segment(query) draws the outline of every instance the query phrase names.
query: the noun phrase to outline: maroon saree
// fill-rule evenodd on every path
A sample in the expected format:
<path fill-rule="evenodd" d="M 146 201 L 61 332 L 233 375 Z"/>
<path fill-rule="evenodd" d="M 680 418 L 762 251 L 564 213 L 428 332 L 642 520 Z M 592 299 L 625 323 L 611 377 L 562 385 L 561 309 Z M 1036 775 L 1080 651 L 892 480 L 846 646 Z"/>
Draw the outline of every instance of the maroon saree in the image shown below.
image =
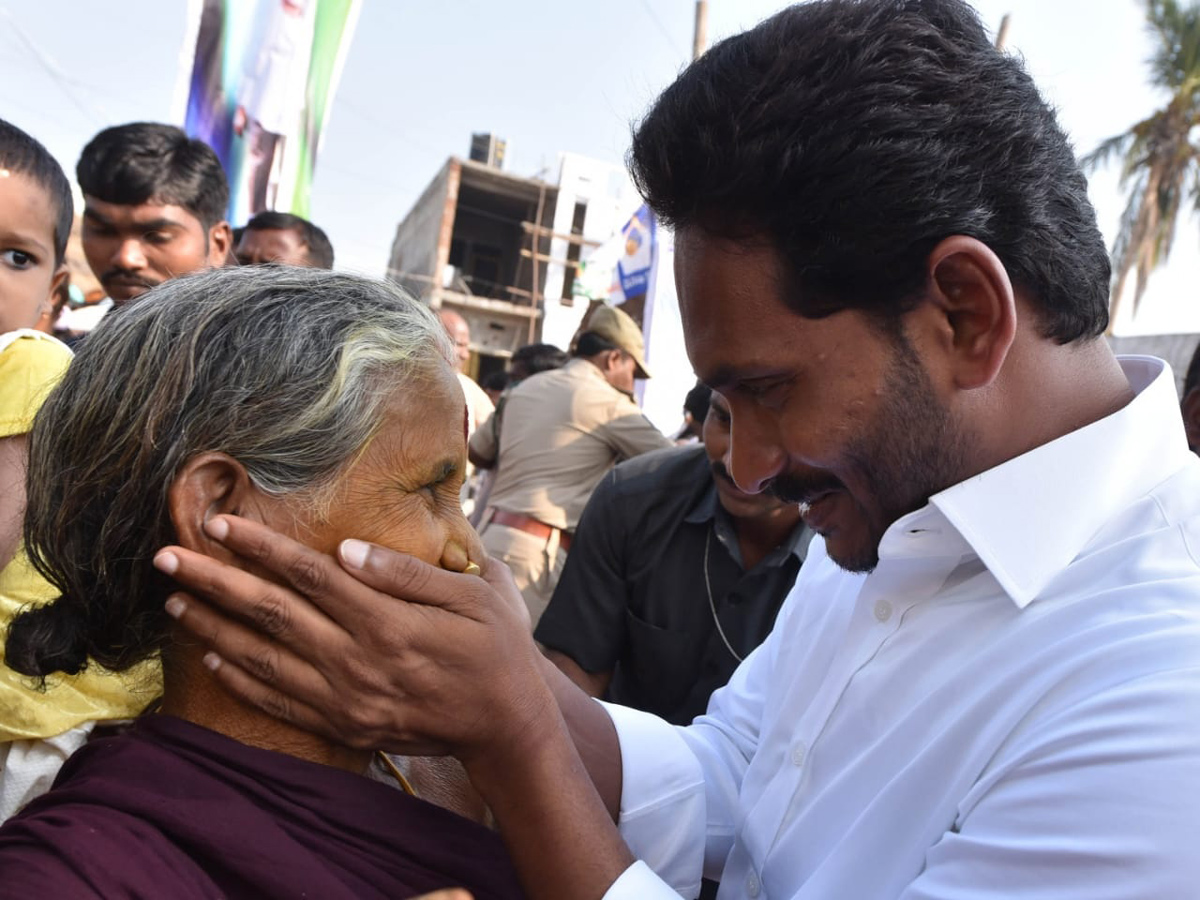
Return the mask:
<path fill-rule="evenodd" d="M 62 768 L 53 789 L 0 827 L 0 898 L 219 898 L 294 898 L 399 900 L 444 887 L 466 887 L 479 900 L 524 897 L 500 837 L 483 827 L 391 787 L 348 772 L 248 746 L 194 724 L 168 716 L 148 716 L 123 735 L 89 743 Z"/>

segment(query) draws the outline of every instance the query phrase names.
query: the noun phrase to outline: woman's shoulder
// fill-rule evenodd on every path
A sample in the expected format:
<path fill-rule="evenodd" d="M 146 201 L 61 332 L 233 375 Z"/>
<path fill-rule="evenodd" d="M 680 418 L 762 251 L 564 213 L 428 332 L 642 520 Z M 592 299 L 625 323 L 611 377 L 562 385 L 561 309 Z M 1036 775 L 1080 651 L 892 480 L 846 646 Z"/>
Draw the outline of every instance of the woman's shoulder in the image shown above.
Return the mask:
<path fill-rule="evenodd" d="M 0 827 L 0 869 L 6 874 L 0 881 L 0 900 L 27 900 L 32 897 L 106 898 L 160 895 L 164 887 L 170 885 L 172 898 L 196 900 L 213 896 L 212 883 L 196 863 L 165 841 L 149 822 L 118 809 L 73 798 L 48 794 L 38 800 L 52 799 L 46 803 L 35 803 Z"/>

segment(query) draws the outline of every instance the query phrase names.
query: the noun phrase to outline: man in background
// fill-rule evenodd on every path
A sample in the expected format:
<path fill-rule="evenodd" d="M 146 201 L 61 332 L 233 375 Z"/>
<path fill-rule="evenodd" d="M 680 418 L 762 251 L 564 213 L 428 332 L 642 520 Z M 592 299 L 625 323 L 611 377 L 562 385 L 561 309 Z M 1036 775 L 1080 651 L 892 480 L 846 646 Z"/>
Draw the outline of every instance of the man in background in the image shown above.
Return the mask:
<path fill-rule="evenodd" d="M 229 195 L 227 179 L 213 148 L 173 126 L 155 123 L 134 123 L 101 130 L 84 149 L 75 170 L 85 203 L 82 219 L 82 246 L 89 264 L 114 306 L 122 306 L 166 280 L 205 268 L 225 265 L 231 245 L 231 227 L 224 217 Z"/>
<path fill-rule="evenodd" d="M 636 377 L 650 377 L 645 365 L 643 337 L 636 323 L 621 311 L 604 305 L 593 313 L 570 361 L 561 368 L 528 378 L 505 395 L 503 430 L 483 426 L 470 438 L 470 461 L 486 469 L 499 465 L 479 530 L 488 553 L 503 560 L 512 571 L 535 625 L 549 602 L 561 571 L 583 508 L 595 485 L 615 464 L 650 451 L 671 446 L 671 442 L 654 427 L 631 399 Z"/>
<path fill-rule="evenodd" d="M 561 579 L 534 634 L 558 668 L 592 696 L 651 712 L 675 724 L 686 725 L 705 710 L 710 694 L 727 682 L 738 664 L 766 638 L 799 570 L 811 535 L 802 522 L 799 507 L 766 493 L 745 494 L 732 482 L 723 460 L 730 444 L 730 418 L 725 399 L 715 395 L 708 411 L 701 411 L 703 443 L 647 454 L 616 466 L 597 486 L 582 515 Z"/>
<path fill-rule="evenodd" d="M 240 231 L 240 236 L 235 245 L 235 255 L 240 265 L 255 265 L 272 263 L 332 270 L 334 262 L 334 250 L 325 232 L 310 221 L 293 214 L 271 211 L 256 214 Z"/>
<path fill-rule="evenodd" d="M 567 354 L 555 345 L 546 343 L 536 343 L 522 346 L 515 351 L 510 359 L 507 371 L 501 374 L 503 385 L 494 397 L 485 382 L 482 386 L 495 405 L 494 413 L 480 426 L 491 430 L 486 442 L 492 446 L 498 445 L 503 419 L 503 410 L 509 392 L 527 378 L 544 371 L 561 368 L 568 360 Z M 494 465 L 477 472 L 473 508 L 469 514 L 469 520 L 473 527 L 479 528 L 488 504 L 498 468 Z"/>
<path fill-rule="evenodd" d="M 489 396 L 466 372 L 471 354 L 471 339 L 469 325 L 460 314 L 450 309 L 444 308 L 438 311 L 438 317 L 454 344 L 456 374 L 465 398 L 467 415 L 467 435 L 469 440 L 482 423 L 491 418 L 495 406 Z M 475 503 L 473 496 L 476 490 L 475 467 L 468 462 L 462 490 L 463 512 L 470 517 L 475 511 Z"/>

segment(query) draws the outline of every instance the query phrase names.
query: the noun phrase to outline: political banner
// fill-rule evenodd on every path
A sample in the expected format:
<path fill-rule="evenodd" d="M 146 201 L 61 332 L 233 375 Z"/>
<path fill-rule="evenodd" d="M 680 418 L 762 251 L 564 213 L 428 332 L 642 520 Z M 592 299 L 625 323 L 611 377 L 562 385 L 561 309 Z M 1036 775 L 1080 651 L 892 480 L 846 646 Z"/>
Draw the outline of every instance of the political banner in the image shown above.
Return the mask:
<path fill-rule="evenodd" d="M 617 264 L 621 289 L 626 299 L 646 294 L 651 284 L 651 271 L 654 266 L 656 225 L 655 218 L 648 206 L 642 205 L 631 217 L 622 229 L 623 252 Z"/>
<path fill-rule="evenodd" d="M 361 0 L 192 0 L 194 51 L 183 67 L 188 91 L 183 127 L 189 135 L 210 143 L 220 158 L 230 182 L 231 193 L 228 219 L 238 225 L 266 208 L 309 217 L 309 198 L 318 150 L 360 9 Z"/>

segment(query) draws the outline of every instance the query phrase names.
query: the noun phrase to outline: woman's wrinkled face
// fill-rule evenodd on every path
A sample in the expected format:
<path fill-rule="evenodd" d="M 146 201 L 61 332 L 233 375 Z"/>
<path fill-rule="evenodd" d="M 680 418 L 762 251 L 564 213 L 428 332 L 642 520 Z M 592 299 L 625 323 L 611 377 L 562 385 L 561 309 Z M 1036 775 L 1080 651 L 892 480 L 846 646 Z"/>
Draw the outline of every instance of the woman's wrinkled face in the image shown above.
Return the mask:
<path fill-rule="evenodd" d="M 465 466 L 465 400 L 457 379 L 449 365 L 443 362 L 423 373 L 413 375 L 383 403 L 380 428 L 334 487 L 324 516 L 313 518 L 299 528 L 297 538 L 320 551 L 335 555 L 339 542 L 351 538 L 372 542 L 413 556 L 425 562 L 460 571 L 468 560 L 481 563 L 484 557 L 479 539 L 463 515 L 460 498 Z"/>

